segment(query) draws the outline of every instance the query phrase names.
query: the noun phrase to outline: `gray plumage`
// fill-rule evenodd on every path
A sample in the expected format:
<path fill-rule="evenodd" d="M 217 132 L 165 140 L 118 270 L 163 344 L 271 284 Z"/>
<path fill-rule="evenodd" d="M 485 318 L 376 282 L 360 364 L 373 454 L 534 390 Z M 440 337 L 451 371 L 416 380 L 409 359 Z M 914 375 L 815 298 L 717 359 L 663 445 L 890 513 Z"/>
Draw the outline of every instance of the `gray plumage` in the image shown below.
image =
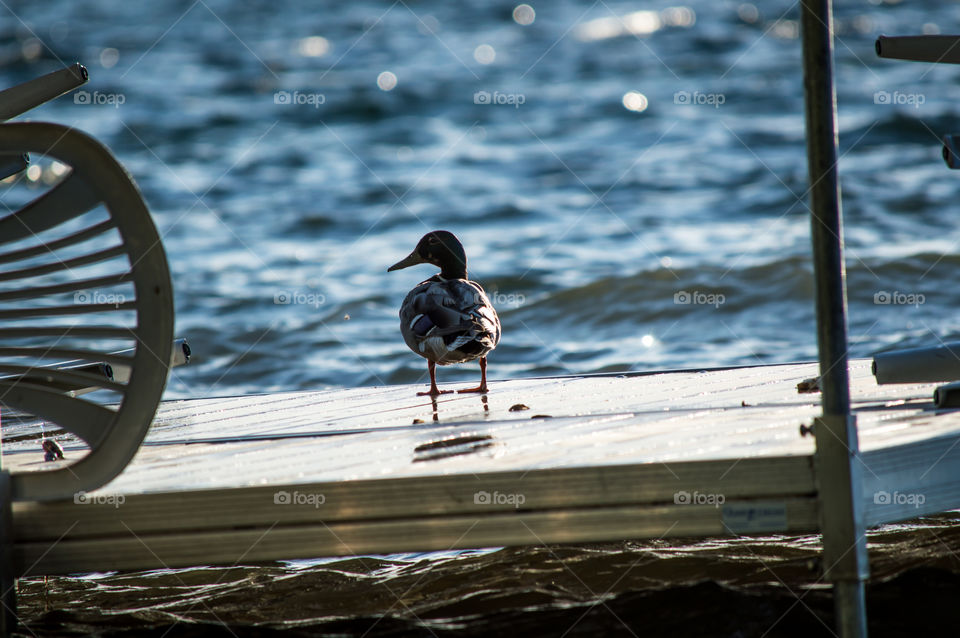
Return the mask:
<path fill-rule="evenodd" d="M 484 356 L 496 347 L 501 337 L 501 324 L 495 311 L 480 284 L 464 279 L 443 279 L 438 275 L 419 284 L 408 293 L 401 306 L 400 313 L 402 335 L 409 348 L 421 356 L 440 365 L 468 362 Z"/>

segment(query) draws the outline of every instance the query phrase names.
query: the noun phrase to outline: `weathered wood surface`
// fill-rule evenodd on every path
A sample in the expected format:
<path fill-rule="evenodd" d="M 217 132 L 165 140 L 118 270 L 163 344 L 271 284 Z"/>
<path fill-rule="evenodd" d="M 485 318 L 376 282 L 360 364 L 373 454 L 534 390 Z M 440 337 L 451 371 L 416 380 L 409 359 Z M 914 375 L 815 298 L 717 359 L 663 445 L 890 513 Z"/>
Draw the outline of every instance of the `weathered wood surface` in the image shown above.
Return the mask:
<path fill-rule="evenodd" d="M 797 382 L 817 375 L 815 363 L 629 377 L 584 377 L 492 382 L 489 396 L 444 394 L 437 401 L 436 423 L 430 397 L 416 397 L 419 386 L 395 386 L 165 402 L 160 408 L 146 443 L 126 471 L 104 490 L 124 494 L 359 479 L 621 464 L 633 464 L 813 454 L 813 438 L 800 436 L 800 427 L 819 413 L 819 394 L 797 394 Z M 851 363 L 854 406 L 858 417 L 861 449 L 865 451 L 960 432 L 960 411 L 935 411 L 931 400 L 934 384 L 877 386 L 869 370 L 869 360 Z M 38 441 L 5 445 L 4 467 L 14 471 L 54 467 L 42 462 Z M 516 404 L 529 406 L 529 410 L 509 411 Z M 68 457 L 83 453 L 67 445 Z"/>
<path fill-rule="evenodd" d="M 489 396 L 447 394 L 437 400 L 436 420 L 430 399 L 414 394 L 421 387 L 399 386 L 167 402 L 161 407 L 147 441 L 126 471 L 108 486 L 75 502 L 17 503 L 14 508 L 15 562 L 19 574 L 41 574 L 218 564 L 350 554 L 739 533 L 810 532 L 819 529 L 812 439 L 799 433 L 820 411 L 818 394 L 797 394 L 797 383 L 816 374 L 815 363 L 641 376 L 556 378 L 492 382 Z M 850 368 L 866 476 L 862 494 L 871 526 L 960 505 L 960 411 L 934 411 L 931 385 L 876 386 L 866 361 L 855 361 Z M 44 468 L 37 440 L 6 445 L 4 465 L 15 468 Z M 878 502 L 877 492 L 899 490 L 926 500 Z M 68 458 L 82 452 L 67 444 Z M 531 409 L 510 411 L 518 403 Z"/>

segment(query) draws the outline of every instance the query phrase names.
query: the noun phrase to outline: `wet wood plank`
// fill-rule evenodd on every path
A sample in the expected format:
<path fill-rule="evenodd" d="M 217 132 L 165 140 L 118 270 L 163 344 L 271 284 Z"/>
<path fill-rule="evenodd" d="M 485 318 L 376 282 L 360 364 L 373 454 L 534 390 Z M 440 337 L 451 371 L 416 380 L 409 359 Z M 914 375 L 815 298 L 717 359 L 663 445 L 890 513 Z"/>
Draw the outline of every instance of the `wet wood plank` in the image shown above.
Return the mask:
<path fill-rule="evenodd" d="M 429 398 L 415 396 L 415 386 L 393 386 L 167 402 L 161 406 L 146 442 L 127 470 L 105 489 L 125 494 L 375 478 L 477 473 L 616 464 L 635 464 L 813 454 L 814 438 L 800 436 L 800 425 L 809 425 L 820 411 L 819 394 L 797 394 L 796 383 L 817 374 L 815 363 L 629 377 L 588 377 L 495 381 L 488 396 L 443 394 L 434 409 Z M 869 370 L 869 360 L 858 360 L 850 365 L 862 449 L 869 450 L 960 432 L 960 411 L 936 412 L 931 404 L 933 385 L 877 386 Z M 5 448 L 4 466 L 14 471 L 49 468 L 27 444 Z M 68 458 L 81 452 L 67 445 Z M 517 404 L 527 405 L 529 410 L 510 411 Z"/>
<path fill-rule="evenodd" d="M 820 411 L 819 394 L 797 394 L 797 383 L 816 374 L 815 363 L 698 372 L 494 381 L 488 396 L 445 394 L 435 403 L 414 393 L 421 387 L 396 386 L 166 402 L 161 406 L 146 442 L 127 470 L 109 485 L 77 502 L 14 504 L 15 559 L 22 574 L 214 564 L 346 554 L 693 535 L 817 531 L 818 520 L 812 438 L 799 435 Z M 868 474 L 862 493 L 870 525 L 960 505 L 956 476 L 960 465 L 960 411 L 935 411 L 931 399 L 934 385 L 876 386 L 865 360 L 851 362 L 852 392 Z M 43 469 L 36 441 L 19 441 L 5 448 L 4 465 L 20 469 Z M 899 486 L 924 491 L 931 499 L 924 507 L 874 502 L 876 491 Z M 68 460 L 83 452 L 67 444 Z"/>

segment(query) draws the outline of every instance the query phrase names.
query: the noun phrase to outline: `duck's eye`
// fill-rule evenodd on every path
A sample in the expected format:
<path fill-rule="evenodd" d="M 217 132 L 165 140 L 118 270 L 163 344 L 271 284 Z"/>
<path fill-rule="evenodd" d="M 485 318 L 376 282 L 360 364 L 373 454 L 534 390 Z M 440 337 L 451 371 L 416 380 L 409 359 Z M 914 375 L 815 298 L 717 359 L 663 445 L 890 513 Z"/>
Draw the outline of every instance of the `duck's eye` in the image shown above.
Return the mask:
<path fill-rule="evenodd" d="M 428 240 L 428 244 L 435 245 L 440 243 L 438 238 L 434 236 L 430 236 Z"/>

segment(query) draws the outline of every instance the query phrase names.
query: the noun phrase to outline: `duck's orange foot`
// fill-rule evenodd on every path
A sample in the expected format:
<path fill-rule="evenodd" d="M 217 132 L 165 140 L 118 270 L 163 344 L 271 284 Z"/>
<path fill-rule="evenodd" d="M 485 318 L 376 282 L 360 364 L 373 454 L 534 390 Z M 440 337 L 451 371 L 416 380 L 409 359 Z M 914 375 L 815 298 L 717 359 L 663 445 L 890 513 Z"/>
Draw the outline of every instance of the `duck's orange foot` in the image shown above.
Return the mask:
<path fill-rule="evenodd" d="M 463 389 L 456 391 L 459 393 L 481 393 L 485 394 L 489 391 L 486 385 L 482 385 L 474 388 Z"/>
<path fill-rule="evenodd" d="M 454 391 L 450 390 L 440 390 L 435 388 L 431 390 L 424 392 L 417 392 L 417 396 L 430 396 L 435 397 L 442 394 L 451 393 Z"/>
<path fill-rule="evenodd" d="M 481 372 L 481 381 L 479 387 L 460 390 L 457 393 L 479 393 L 486 394 L 488 391 L 486 379 L 486 357 L 481 357 L 479 361 Z"/>

